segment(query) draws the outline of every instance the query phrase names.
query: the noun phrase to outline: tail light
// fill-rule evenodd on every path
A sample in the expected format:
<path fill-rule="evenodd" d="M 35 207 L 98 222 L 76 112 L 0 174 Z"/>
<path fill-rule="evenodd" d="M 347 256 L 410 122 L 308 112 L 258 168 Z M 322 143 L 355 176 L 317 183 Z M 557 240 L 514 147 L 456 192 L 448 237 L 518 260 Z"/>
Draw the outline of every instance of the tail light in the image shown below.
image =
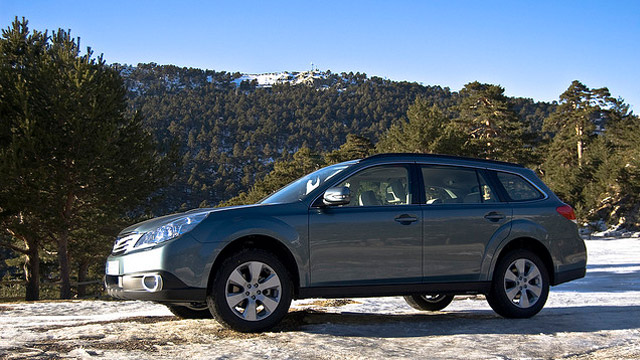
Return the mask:
<path fill-rule="evenodd" d="M 575 213 L 572 207 L 568 205 L 564 205 L 556 208 L 556 211 L 561 215 L 567 219 L 575 223 L 577 223 L 577 221 Z"/>

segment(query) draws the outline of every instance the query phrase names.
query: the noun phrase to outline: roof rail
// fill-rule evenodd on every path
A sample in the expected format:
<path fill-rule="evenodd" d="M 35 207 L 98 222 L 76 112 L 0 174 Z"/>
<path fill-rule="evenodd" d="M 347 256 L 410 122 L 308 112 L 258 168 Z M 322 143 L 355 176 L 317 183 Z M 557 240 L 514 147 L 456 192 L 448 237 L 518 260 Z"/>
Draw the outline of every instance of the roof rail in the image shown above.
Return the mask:
<path fill-rule="evenodd" d="M 362 162 L 367 161 L 375 159 L 387 158 L 408 157 L 431 159 L 443 159 L 462 160 L 495 164 L 511 166 L 525 168 L 525 166 L 521 164 L 501 161 L 468 157 L 458 156 L 453 155 L 433 154 L 411 153 L 384 153 L 370 156 L 361 160 Z"/>

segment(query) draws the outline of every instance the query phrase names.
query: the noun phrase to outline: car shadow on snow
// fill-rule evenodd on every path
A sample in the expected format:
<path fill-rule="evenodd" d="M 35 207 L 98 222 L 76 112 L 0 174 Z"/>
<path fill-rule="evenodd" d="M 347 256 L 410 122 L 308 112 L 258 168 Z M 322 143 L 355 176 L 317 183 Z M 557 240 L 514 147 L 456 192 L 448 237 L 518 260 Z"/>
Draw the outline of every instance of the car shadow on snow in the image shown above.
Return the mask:
<path fill-rule="evenodd" d="M 274 331 L 296 331 L 337 336 L 390 338 L 474 334 L 507 334 L 522 335 L 543 334 L 548 335 L 566 332 L 594 332 L 606 330 L 623 330 L 640 328 L 640 306 L 579 306 L 577 307 L 545 308 L 535 317 L 528 319 L 505 319 L 488 310 L 482 310 L 426 313 L 422 314 L 400 314 L 326 313 L 308 309 L 291 312 Z"/>

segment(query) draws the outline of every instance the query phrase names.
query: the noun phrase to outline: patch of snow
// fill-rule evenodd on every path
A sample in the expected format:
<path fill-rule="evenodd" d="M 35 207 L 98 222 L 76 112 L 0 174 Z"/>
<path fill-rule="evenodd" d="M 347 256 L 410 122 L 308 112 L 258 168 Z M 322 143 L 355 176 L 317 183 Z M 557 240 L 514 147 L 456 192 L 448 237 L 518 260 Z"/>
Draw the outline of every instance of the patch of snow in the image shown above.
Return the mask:
<path fill-rule="evenodd" d="M 619 225 L 613 226 L 609 228 L 605 228 L 607 227 L 603 225 L 600 227 L 600 231 L 590 233 L 589 235 L 593 238 L 611 237 L 634 238 L 640 238 L 640 232 L 634 231 L 629 231 L 623 227 Z"/>
<path fill-rule="evenodd" d="M 213 320 L 181 320 L 174 317 L 164 306 L 148 302 L 126 301 L 71 301 L 0 304 L 0 358 L 67 358 L 170 359 L 179 358 L 202 359 L 216 358 L 253 359 L 257 358 L 298 359 L 427 358 L 431 359 L 544 358 L 591 359 L 606 358 L 640 359 L 640 239 L 636 237 L 624 238 L 603 237 L 586 241 L 589 259 L 586 278 L 553 287 L 545 308 L 532 319 L 504 319 L 494 313 L 482 296 L 460 296 L 442 312 L 420 312 L 411 308 L 399 297 L 353 299 L 341 302 L 310 299 L 295 301 L 283 324 L 264 334 L 240 334 L 224 329 Z"/>

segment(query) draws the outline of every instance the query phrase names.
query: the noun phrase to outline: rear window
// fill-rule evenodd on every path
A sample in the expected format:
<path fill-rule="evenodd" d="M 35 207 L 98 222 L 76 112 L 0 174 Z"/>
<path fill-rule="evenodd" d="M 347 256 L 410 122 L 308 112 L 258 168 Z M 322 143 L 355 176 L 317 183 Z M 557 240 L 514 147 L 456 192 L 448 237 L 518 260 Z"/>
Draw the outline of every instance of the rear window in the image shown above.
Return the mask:
<path fill-rule="evenodd" d="M 497 176 L 507 193 L 511 201 L 528 201 L 541 199 L 545 196 L 529 182 L 520 176 L 518 175 L 500 172 L 497 172 Z"/>

